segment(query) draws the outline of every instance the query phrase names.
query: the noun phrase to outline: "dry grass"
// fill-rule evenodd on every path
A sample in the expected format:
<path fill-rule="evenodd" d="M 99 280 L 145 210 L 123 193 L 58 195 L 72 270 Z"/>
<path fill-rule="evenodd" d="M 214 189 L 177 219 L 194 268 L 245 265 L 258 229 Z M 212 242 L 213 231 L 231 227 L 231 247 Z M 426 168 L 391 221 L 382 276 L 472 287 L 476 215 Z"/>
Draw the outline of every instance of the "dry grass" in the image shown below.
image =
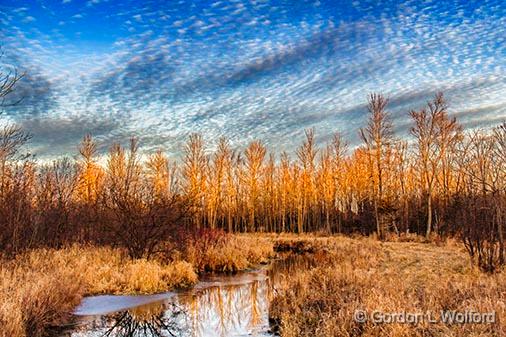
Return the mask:
<path fill-rule="evenodd" d="M 35 269 L 28 265 L 17 263 L 6 263 L 0 267 L 0 327 L 0 336 L 5 337 L 36 336 L 42 335 L 47 327 L 58 324 L 67 318 L 74 306 L 78 304 L 85 287 L 83 282 L 80 278 L 76 278 L 75 272 L 68 267 L 61 270 L 56 270 L 48 263 L 44 269 Z"/>
<path fill-rule="evenodd" d="M 60 323 L 68 314 L 79 301 L 85 289 L 85 285 L 82 278 L 78 277 L 71 266 L 63 268 L 58 264 L 54 264 L 47 259 L 47 252 L 40 251 L 21 256 L 12 261 L 3 261 L 0 271 L 0 327 L 1 325 L 0 336 L 4 337 L 19 336 L 37 336 L 42 335 L 47 327 Z"/>
<path fill-rule="evenodd" d="M 176 287 L 187 287 L 197 282 L 197 276 L 190 264 L 183 261 L 165 264 L 155 261 L 131 260 L 119 249 L 74 246 L 69 248 L 58 250 L 35 250 L 19 256 L 13 260 L 4 262 L 0 268 L 0 331 L 0 337 L 38 336 L 43 335 L 47 328 L 64 322 L 85 294 L 114 293 L 150 293 L 166 291 Z"/>
<path fill-rule="evenodd" d="M 243 234 L 230 236 L 226 240 L 217 242 L 203 247 L 198 245 L 188 246 L 184 254 L 185 259 L 191 263 L 199 272 L 209 271 L 228 272 L 243 270 L 261 263 L 266 263 L 274 254 L 272 239 L 265 237 L 259 237 L 252 234 Z"/>
<path fill-rule="evenodd" d="M 451 242 L 444 245 L 426 244 L 411 242 L 381 243 L 371 239 L 352 239 L 340 237 L 326 240 L 325 249 L 320 249 L 321 238 L 309 238 L 308 242 L 317 246 L 317 253 L 312 257 L 318 260 L 316 264 L 305 265 L 286 276 L 280 283 L 271 302 L 271 317 L 279 323 L 281 335 L 285 337 L 298 336 L 504 336 L 506 332 L 504 324 L 506 317 L 506 273 L 486 275 L 471 267 L 467 255 L 460 247 Z M 437 318 L 442 310 L 496 312 L 496 324 L 452 324 L 421 322 L 417 324 L 389 324 L 368 322 L 358 323 L 354 321 L 353 315 L 356 309 L 364 310 L 370 315 L 374 310 L 389 313 L 403 312 L 410 313 L 425 313 L 430 310 Z"/>
<path fill-rule="evenodd" d="M 31 337 L 42 336 L 50 327 L 63 324 L 70 316 L 73 309 L 84 295 L 99 294 L 123 294 L 164 292 L 172 289 L 192 286 L 198 279 L 197 272 L 206 270 L 215 271 L 232 271 L 245 269 L 257 263 L 266 262 L 273 253 L 272 242 L 268 239 L 240 235 L 232 236 L 209 247 L 205 250 L 189 247 L 184 254 L 177 254 L 167 262 L 159 260 L 129 259 L 124 250 L 104 247 L 91 247 L 75 246 L 57 250 L 37 249 L 18 256 L 12 260 L 0 260 L 0 337 Z"/>
<path fill-rule="evenodd" d="M 472 267 L 466 254 L 458 243 L 451 241 L 434 244 L 421 243 L 417 238 L 402 238 L 395 242 L 382 243 L 368 238 L 325 237 L 320 235 L 261 235 L 247 234 L 229 236 L 224 240 L 191 245 L 168 260 L 132 260 L 120 249 L 75 246 L 58 250 L 37 250 L 18 256 L 13 260 L 3 260 L 0 270 L 0 337 L 42 336 L 49 327 L 64 323 L 83 295 L 90 294 L 156 293 L 178 287 L 189 287 L 197 281 L 197 273 L 203 271 L 237 271 L 268 261 L 275 251 L 310 252 L 311 262 L 302 264 L 281 277 L 271 303 L 271 317 L 280 324 L 281 336 L 505 336 L 504 324 L 506 317 L 506 274 L 485 275 Z M 356 309 L 386 312 L 425 312 L 429 310 L 437 314 L 441 310 L 474 311 L 483 312 L 496 311 L 497 324 L 459 325 L 422 322 L 417 325 L 400 324 L 358 323 L 352 318 Z"/>

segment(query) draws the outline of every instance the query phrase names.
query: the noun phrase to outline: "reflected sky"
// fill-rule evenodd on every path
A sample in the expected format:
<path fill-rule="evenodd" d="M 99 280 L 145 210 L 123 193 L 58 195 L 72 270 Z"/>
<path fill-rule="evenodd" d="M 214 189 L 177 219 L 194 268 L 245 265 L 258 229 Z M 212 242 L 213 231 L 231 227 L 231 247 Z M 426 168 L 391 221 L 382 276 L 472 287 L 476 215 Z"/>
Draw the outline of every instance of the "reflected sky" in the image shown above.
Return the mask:
<path fill-rule="evenodd" d="M 334 131 L 341 130 L 353 144 L 357 139 L 357 129 L 364 123 L 366 95 L 371 91 L 380 91 L 389 96 L 399 136 L 407 135 L 407 110 L 421 106 L 439 89 L 447 94 L 451 109 L 465 125 L 472 127 L 495 125 L 506 118 L 506 3 L 500 0 L 468 1 L 460 0 L 426 1 L 364 1 L 307 0 L 191 1 L 37 0 L 29 1 L 3 0 L 0 5 L 0 38 L 5 55 L 2 62 L 5 69 L 16 67 L 28 72 L 12 99 L 25 97 L 21 105 L 5 110 L 2 123 L 15 120 L 34 134 L 32 148 L 42 158 L 75 153 L 76 143 L 89 131 L 102 142 L 102 149 L 112 141 L 123 141 L 137 134 L 148 152 L 160 146 L 177 155 L 182 140 L 191 132 L 200 131 L 211 141 L 222 135 L 230 137 L 234 146 L 242 146 L 256 137 L 279 150 L 292 150 L 302 138 L 304 128 L 315 127 L 320 142 L 325 142 Z"/>
<path fill-rule="evenodd" d="M 202 337 L 255 336 L 270 336 L 269 330 L 268 309 L 272 278 L 269 278 L 267 268 L 255 271 L 231 275 L 207 276 L 196 287 L 190 290 L 152 296 L 99 296 L 87 298 L 76 310 L 76 328 L 61 335 L 75 337 L 99 337 L 182 336 Z M 114 311 L 114 306 L 121 303 L 122 311 Z M 105 314 L 97 315 L 98 311 Z M 125 310 L 128 305 L 132 306 Z"/>
<path fill-rule="evenodd" d="M 201 275 L 201 280 L 191 289 L 152 295 L 126 296 L 93 296 L 85 298 L 74 312 L 74 327 L 66 330 L 57 337 L 117 337 L 158 336 L 229 337 L 251 336 L 264 337 L 274 335 L 272 331 L 277 329 L 269 323 L 269 309 L 270 301 L 275 294 L 275 289 L 279 286 L 297 270 L 314 267 L 323 258 L 329 258 L 325 252 L 313 254 L 282 254 L 268 265 L 261 266 L 257 269 L 231 274 L 218 273 Z"/>

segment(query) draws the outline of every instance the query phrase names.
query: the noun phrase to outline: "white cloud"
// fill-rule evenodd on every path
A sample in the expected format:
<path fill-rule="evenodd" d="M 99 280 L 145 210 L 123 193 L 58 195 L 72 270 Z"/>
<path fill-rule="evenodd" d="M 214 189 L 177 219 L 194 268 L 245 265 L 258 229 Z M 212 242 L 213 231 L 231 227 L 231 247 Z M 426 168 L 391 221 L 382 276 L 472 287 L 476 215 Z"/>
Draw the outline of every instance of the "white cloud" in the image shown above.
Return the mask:
<path fill-rule="evenodd" d="M 36 19 L 32 16 L 28 16 L 24 17 L 23 21 L 24 23 L 28 23 L 36 21 Z"/>
<path fill-rule="evenodd" d="M 100 0 L 88 0 L 86 4 L 88 7 L 92 7 L 92 6 L 100 3 L 102 1 Z"/>

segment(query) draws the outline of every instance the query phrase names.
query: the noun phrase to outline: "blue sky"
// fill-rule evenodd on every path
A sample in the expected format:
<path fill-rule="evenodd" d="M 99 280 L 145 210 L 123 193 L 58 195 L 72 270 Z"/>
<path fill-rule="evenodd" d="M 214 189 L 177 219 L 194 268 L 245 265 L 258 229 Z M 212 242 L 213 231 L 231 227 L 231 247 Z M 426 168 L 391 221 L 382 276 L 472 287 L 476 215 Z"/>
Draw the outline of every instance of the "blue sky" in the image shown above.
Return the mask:
<path fill-rule="evenodd" d="M 15 67 L 27 73 L 13 98 L 25 97 L 19 106 L 5 110 L 0 123 L 17 122 L 33 134 L 32 149 L 42 158 L 75 153 L 77 144 L 85 133 L 91 132 L 105 147 L 113 141 L 123 142 L 133 135 L 139 136 L 144 149 L 148 152 L 160 147 L 175 154 L 190 132 L 201 132 L 211 143 L 224 134 L 239 148 L 256 137 L 263 140 L 273 149 L 291 151 L 302 140 L 304 128 L 314 127 L 319 141 L 323 143 L 336 131 L 342 131 L 353 145 L 357 140 L 357 131 L 364 123 L 366 116 L 366 98 L 369 91 L 381 92 L 388 96 L 398 136 L 405 137 L 409 128 L 408 110 L 420 107 L 439 90 L 445 92 L 452 112 L 467 127 L 485 127 L 496 125 L 506 118 L 506 3 L 500 0 L 470 1 L 289 1 L 261 0 L 239 1 L 149 1 L 78 0 L 30 1 L 1 0 L 0 5 L 0 43 L 5 54 L 2 60 L 3 70 Z"/>

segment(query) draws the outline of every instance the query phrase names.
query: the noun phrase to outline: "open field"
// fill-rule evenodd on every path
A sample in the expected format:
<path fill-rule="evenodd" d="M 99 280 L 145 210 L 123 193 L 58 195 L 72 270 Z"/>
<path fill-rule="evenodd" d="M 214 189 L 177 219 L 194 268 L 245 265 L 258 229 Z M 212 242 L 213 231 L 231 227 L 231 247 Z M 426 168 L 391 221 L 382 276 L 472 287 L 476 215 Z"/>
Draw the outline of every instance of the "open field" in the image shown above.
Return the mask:
<path fill-rule="evenodd" d="M 437 245 L 430 243 L 406 242 L 381 242 L 367 238 L 355 239 L 341 237 L 329 239 L 323 238 L 309 240 L 312 244 L 306 243 L 306 247 L 314 246 L 313 263 L 291 271 L 278 287 L 271 302 L 271 318 L 279 324 L 280 332 L 283 337 L 300 336 L 504 336 L 506 332 L 504 324 L 506 317 L 506 280 L 504 272 L 491 275 L 483 273 L 471 265 L 468 257 L 460 244 L 453 242 Z M 381 318 L 380 314 L 370 317 L 375 311 L 379 313 L 432 313 L 435 319 L 439 318 L 441 310 L 462 312 L 471 311 L 483 313 L 495 312 L 495 324 L 457 324 L 431 323 L 421 318 L 418 324 L 390 324 L 378 322 Z M 359 323 L 353 318 L 357 309 L 365 312 L 369 317 L 365 323 Z"/>

